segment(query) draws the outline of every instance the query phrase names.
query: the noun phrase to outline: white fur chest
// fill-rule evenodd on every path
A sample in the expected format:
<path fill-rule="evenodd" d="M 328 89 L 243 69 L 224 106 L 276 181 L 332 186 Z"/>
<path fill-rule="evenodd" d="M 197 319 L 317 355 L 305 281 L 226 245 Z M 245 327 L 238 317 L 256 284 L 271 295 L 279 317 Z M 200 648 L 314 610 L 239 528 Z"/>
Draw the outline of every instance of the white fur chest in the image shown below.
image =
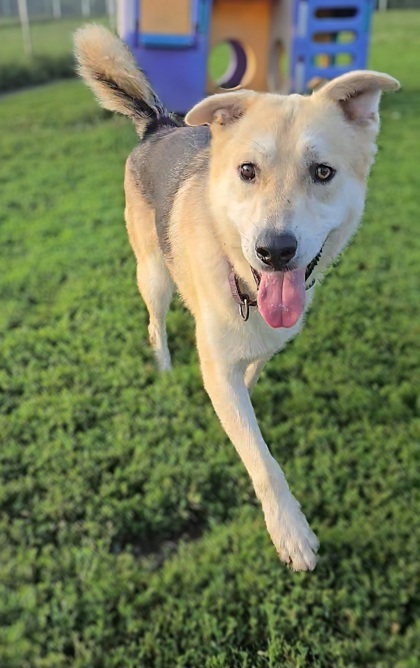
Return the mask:
<path fill-rule="evenodd" d="M 236 304 L 225 313 L 223 325 L 218 319 L 207 318 L 207 330 L 213 343 L 217 348 L 218 356 L 223 357 L 231 363 L 238 363 L 242 361 L 249 363 L 258 360 L 271 357 L 282 348 L 299 333 L 303 326 L 305 317 L 304 313 L 295 326 L 289 329 L 282 328 L 274 329 L 267 325 L 255 307 L 250 309 L 249 319 L 245 322 L 241 317 Z M 313 286 L 307 293 L 305 313 L 312 302 L 314 291 Z"/>

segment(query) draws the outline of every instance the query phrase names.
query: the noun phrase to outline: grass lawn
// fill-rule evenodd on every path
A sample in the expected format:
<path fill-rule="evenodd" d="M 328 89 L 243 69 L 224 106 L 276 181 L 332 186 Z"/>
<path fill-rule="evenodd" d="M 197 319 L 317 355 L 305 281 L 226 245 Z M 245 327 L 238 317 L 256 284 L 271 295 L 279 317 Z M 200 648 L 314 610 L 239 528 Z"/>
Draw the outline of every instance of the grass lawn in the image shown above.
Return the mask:
<path fill-rule="evenodd" d="M 403 92 L 383 98 L 379 157 L 371 179 L 364 224 L 353 245 L 319 291 L 302 335 L 268 364 L 255 391 L 254 402 L 262 430 L 321 541 L 320 562 L 312 574 L 294 574 L 278 563 L 247 475 L 219 425 L 201 384 L 191 318 L 177 302 L 169 315 L 169 337 L 176 369 L 170 375 L 158 376 L 147 341 L 146 313 L 135 286 L 135 263 L 123 228 L 123 161 L 137 139 L 129 122 L 107 117 L 77 80 L 2 98 L 0 146 L 1 365 L 0 446 L 0 668 L 414 668 L 418 665 L 419 611 L 419 514 L 417 356 L 419 329 L 415 318 L 420 254 L 417 226 L 420 173 L 415 145 L 419 130 L 420 84 L 416 74 L 420 11 L 376 16 L 371 65 L 402 78 Z"/>

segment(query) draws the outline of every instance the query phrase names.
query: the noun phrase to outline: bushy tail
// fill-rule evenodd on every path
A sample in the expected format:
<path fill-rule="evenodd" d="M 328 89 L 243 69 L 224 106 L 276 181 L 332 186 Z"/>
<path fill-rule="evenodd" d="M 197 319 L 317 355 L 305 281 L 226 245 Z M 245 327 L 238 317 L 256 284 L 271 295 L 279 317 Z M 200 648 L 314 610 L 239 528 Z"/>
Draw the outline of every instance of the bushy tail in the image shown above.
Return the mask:
<path fill-rule="evenodd" d="M 147 125 L 157 121 L 160 117 L 169 115 L 152 89 L 144 74 L 136 65 L 132 54 L 123 42 L 104 27 L 93 24 L 78 29 L 74 36 L 75 54 L 78 65 L 78 72 L 95 94 L 100 104 L 107 109 L 126 115 L 133 120 L 138 134 L 142 137 Z"/>

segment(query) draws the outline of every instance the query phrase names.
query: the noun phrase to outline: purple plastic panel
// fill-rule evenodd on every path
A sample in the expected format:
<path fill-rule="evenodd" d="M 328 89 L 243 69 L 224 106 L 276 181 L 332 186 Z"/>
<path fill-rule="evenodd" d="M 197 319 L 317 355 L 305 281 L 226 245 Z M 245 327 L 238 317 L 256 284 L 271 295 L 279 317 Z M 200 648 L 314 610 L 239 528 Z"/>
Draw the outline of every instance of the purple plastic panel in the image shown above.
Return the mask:
<path fill-rule="evenodd" d="M 206 95 L 209 25 L 213 0 L 193 0 L 192 7 L 192 18 L 193 30 L 190 40 L 175 40 L 169 35 L 152 36 L 152 39 L 145 39 L 138 31 L 141 2 L 135 0 L 135 23 L 129 33 L 121 36 L 131 49 L 139 66 L 143 70 L 165 106 L 170 110 L 183 114 Z M 170 11 L 170 2 L 167 9 Z"/>
<path fill-rule="evenodd" d="M 208 44 L 206 39 L 198 38 L 196 45 L 192 48 L 175 49 L 138 47 L 132 50 L 137 62 L 142 69 L 165 106 L 171 111 L 185 113 L 206 95 Z"/>

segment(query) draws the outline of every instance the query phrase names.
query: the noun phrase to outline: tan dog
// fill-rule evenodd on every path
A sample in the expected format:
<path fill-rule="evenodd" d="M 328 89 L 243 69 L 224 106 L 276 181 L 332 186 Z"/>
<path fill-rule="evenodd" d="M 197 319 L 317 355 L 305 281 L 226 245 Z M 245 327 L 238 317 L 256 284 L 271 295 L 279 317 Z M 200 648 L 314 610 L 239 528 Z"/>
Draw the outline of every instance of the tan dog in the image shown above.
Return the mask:
<path fill-rule="evenodd" d="M 262 94 L 246 90 L 215 95 L 199 103 L 187 114 L 184 125 L 164 109 L 124 45 L 104 28 L 90 25 L 77 32 L 75 40 L 80 73 L 105 108 L 130 116 L 142 141 L 127 159 L 125 182 L 127 230 L 137 261 L 137 282 L 150 315 L 149 334 L 161 371 L 171 367 L 164 322 L 175 284 L 196 320 L 197 345 L 205 387 L 223 426 L 246 467 L 263 508 L 268 531 L 281 559 L 297 570 L 314 569 L 318 542 L 261 434 L 249 397 L 265 362 L 300 331 L 317 282 L 353 236 L 363 212 L 367 177 L 376 152 L 375 139 L 379 128 L 378 109 L 381 91 L 398 89 L 398 81 L 385 74 L 360 70 L 337 78 L 311 96 Z"/>

